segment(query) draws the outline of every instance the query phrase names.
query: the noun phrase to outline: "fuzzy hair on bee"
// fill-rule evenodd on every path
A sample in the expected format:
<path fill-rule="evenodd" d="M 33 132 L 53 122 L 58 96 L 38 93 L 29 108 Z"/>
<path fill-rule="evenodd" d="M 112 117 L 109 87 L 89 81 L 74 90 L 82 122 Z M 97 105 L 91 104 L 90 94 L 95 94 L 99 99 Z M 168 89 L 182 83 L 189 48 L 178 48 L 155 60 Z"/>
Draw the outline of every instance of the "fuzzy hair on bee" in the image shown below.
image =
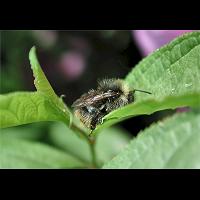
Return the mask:
<path fill-rule="evenodd" d="M 74 109 L 74 115 L 88 128 L 92 130 L 93 130 L 97 127 L 96 126 L 102 122 L 102 118 L 109 113 L 114 110 L 124 106 L 134 101 L 134 97 L 133 95 L 135 91 L 138 91 L 147 93 L 151 94 L 152 93 L 141 90 L 131 90 L 127 83 L 120 79 L 117 79 L 113 78 L 111 79 L 103 79 L 99 81 L 98 82 L 97 88 L 96 90 L 92 89 L 88 91 L 88 92 L 84 94 L 71 105 Z"/>

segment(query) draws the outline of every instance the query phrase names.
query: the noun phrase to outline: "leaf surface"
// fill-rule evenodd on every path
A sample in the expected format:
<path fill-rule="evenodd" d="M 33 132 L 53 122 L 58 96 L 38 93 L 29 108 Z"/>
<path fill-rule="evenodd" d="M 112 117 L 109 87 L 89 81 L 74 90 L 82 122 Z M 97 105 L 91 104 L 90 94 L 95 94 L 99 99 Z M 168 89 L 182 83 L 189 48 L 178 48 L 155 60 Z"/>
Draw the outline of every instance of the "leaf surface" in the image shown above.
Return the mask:
<path fill-rule="evenodd" d="M 130 169 L 141 168 L 200 168 L 200 158 L 199 154 L 200 140 L 200 113 L 196 111 L 197 112 L 188 112 L 174 115 L 174 116 L 151 126 L 138 134 L 136 138 L 132 140 L 130 144 L 114 158 L 109 162 L 105 164 L 103 168 L 126 168 Z"/>
<path fill-rule="evenodd" d="M 83 161 L 83 162 L 91 164 L 92 162 L 91 152 L 90 147 L 87 141 L 82 139 L 81 137 L 77 137 L 70 129 L 63 124 L 59 123 L 54 123 L 51 128 L 50 131 L 49 138 L 50 142 L 58 148 L 59 148 L 67 152 L 67 153 L 76 157 Z M 131 138 L 130 134 L 124 130 L 120 128 L 116 128 L 112 127 L 110 128 L 105 129 L 97 136 L 96 140 L 96 144 L 95 149 L 97 159 L 100 166 L 104 163 L 110 160 L 115 156 L 127 145 Z"/>
<path fill-rule="evenodd" d="M 79 160 L 73 157 L 62 151 L 56 149 L 47 145 L 37 142 L 27 141 L 20 139 L 4 137 L 0 135 L 0 168 L 77 168 L 86 166 Z"/>

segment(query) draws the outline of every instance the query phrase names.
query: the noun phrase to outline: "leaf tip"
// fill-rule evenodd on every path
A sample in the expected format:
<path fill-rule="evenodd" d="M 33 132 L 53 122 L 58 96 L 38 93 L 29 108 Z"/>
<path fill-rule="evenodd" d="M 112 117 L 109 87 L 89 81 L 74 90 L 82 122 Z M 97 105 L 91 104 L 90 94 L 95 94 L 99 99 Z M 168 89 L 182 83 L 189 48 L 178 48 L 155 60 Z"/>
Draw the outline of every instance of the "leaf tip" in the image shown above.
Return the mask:
<path fill-rule="evenodd" d="M 29 55 L 29 59 L 33 58 L 31 57 L 34 56 L 36 53 L 36 47 L 34 45 L 30 50 Z"/>
<path fill-rule="evenodd" d="M 36 48 L 34 45 L 30 50 L 29 54 L 29 58 L 32 70 L 33 69 L 35 69 L 39 67 L 39 65 L 40 67 L 39 62 L 37 58 L 36 52 Z"/>

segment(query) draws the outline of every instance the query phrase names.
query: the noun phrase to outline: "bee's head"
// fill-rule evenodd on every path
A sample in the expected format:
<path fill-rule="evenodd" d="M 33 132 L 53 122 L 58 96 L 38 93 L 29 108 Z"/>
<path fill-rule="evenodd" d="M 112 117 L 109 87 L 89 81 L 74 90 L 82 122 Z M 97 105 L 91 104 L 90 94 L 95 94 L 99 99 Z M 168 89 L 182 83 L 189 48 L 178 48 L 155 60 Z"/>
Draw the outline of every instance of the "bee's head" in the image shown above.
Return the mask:
<path fill-rule="evenodd" d="M 132 91 L 130 91 L 127 96 L 128 102 L 131 103 L 134 101 L 134 96 Z"/>

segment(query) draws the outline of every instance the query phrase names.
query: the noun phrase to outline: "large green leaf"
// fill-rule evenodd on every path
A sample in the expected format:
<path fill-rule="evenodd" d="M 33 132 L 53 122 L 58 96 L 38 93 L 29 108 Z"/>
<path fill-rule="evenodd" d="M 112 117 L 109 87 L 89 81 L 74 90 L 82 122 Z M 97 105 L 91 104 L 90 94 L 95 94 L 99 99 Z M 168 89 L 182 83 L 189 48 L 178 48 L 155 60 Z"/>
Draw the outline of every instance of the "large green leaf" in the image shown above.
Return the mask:
<path fill-rule="evenodd" d="M 165 109 L 172 109 L 184 106 L 199 106 L 200 102 L 200 32 L 193 32 L 180 37 L 171 42 L 167 45 L 156 51 L 143 60 L 137 65 L 134 68 L 125 79 L 132 89 L 143 89 L 152 92 L 152 95 L 136 92 L 135 95 L 135 101 L 129 105 L 114 111 L 104 117 L 104 123 L 97 127 L 96 131 L 100 130 L 104 127 L 106 127 L 118 122 L 136 115 L 145 114 L 150 114 L 157 111 Z"/>
<path fill-rule="evenodd" d="M 51 130 L 49 136 L 49 140 L 50 140 L 52 144 L 61 149 L 66 151 L 68 154 L 72 155 L 89 164 L 90 165 L 92 161 L 90 146 L 86 140 L 82 140 L 81 138 L 76 136 L 68 127 L 61 123 L 54 123 L 51 128 Z M 107 128 L 109 129 L 104 129 L 101 134 L 100 133 L 96 139 L 96 144 L 95 149 L 97 160 L 100 166 L 111 159 L 116 155 L 127 145 L 131 138 L 129 134 L 124 130 L 120 128 Z"/>
<path fill-rule="evenodd" d="M 62 98 L 57 97 L 51 86 L 48 81 L 43 72 L 40 66 L 36 56 L 35 47 L 30 50 L 29 59 L 30 57 L 31 67 L 35 78 L 34 82 L 37 90 L 37 92 L 17 92 L 4 95 L 0 95 L 0 127 L 2 128 L 14 126 L 24 124 L 35 122 L 44 121 L 61 121 L 69 125 L 70 121 L 70 116 L 71 114 L 69 110 L 62 100 Z"/>
<path fill-rule="evenodd" d="M 61 121 L 66 122 L 66 120 L 65 116 L 52 102 L 44 95 L 43 95 L 39 92 L 15 92 L 17 93 L 12 93 L 5 95 L 0 95 L 0 127 L 2 128 L 20 125 L 30 123 L 42 121 Z"/>
<path fill-rule="evenodd" d="M 200 150 L 200 112 L 189 112 L 178 114 L 170 118 L 153 125 L 140 133 L 136 138 L 132 140 L 130 144 L 120 153 L 116 157 L 106 164 L 103 168 L 200 168 L 200 158 L 199 154 Z"/>
<path fill-rule="evenodd" d="M 61 151 L 47 145 L 36 142 L 24 141 L 26 140 L 5 137 L 0 135 L 0 168 L 78 168 L 83 167 L 86 165 L 79 160 Z"/>

